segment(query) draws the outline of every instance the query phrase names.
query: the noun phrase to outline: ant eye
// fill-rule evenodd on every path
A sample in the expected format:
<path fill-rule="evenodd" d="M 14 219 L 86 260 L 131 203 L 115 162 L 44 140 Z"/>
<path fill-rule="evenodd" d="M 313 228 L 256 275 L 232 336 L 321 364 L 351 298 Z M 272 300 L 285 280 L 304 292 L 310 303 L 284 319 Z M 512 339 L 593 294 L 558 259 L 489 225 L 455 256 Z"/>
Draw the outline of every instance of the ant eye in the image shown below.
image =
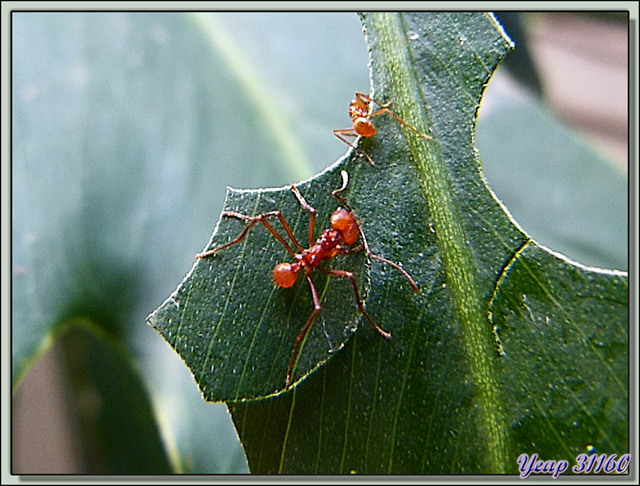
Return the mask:
<path fill-rule="evenodd" d="M 274 268 L 273 273 L 273 277 L 276 284 L 277 285 L 282 288 L 290 288 L 296 283 L 299 267 L 293 265 L 289 263 L 281 263 Z"/>

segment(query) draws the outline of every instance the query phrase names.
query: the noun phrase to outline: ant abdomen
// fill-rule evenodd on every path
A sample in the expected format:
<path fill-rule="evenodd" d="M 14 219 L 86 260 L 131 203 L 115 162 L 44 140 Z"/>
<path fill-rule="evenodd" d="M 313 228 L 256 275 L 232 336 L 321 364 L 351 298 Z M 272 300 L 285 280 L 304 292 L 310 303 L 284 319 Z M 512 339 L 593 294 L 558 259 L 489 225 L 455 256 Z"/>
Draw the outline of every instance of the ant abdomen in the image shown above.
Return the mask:
<path fill-rule="evenodd" d="M 274 281 L 278 287 L 285 288 L 289 288 L 293 286 L 296 282 L 298 273 L 300 269 L 299 265 L 295 263 L 294 264 L 288 263 L 279 263 L 273 270 L 273 277 Z"/>

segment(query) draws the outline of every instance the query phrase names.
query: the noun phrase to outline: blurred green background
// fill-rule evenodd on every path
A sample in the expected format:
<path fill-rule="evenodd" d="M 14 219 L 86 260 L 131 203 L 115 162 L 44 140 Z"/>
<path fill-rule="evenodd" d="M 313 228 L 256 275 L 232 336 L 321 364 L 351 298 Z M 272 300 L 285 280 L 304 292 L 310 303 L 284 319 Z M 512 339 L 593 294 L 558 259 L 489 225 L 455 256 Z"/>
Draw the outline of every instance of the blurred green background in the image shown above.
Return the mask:
<path fill-rule="evenodd" d="M 331 129 L 349 127 L 347 108 L 355 90 L 368 92 L 368 56 L 358 17 L 353 13 L 12 13 L 12 45 L 12 473 L 153 473 L 173 471 L 200 473 L 248 473 L 245 459 L 224 404 L 205 404 L 187 368 L 157 333 L 147 326 L 144 319 L 176 288 L 208 241 L 223 205 L 226 186 L 249 188 L 287 185 L 321 171 L 345 153 L 346 146 L 332 136 Z M 488 183 L 525 231 L 537 241 L 584 264 L 627 270 L 627 132 L 628 26 L 626 16 L 559 13 L 503 13 L 498 15 L 518 44 L 487 89 L 478 124 L 477 143 Z"/>

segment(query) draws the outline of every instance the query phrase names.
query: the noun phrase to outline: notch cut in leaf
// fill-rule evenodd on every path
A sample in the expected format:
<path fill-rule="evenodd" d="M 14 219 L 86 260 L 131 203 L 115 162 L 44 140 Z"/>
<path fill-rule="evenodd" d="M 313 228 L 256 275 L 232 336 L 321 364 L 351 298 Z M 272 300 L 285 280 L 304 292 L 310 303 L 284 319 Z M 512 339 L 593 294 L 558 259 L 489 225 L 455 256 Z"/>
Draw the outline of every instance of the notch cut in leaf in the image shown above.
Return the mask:
<path fill-rule="evenodd" d="M 299 187 L 321 214 L 328 215 L 339 169 L 347 169 L 352 179 L 346 199 L 356 211 L 374 252 L 404 264 L 423 292 L 416 297 L 391 272 L 371 261 L 366 280 L 366 309 L 394 338 L 388 343 L 366 326 L 350 337 L 343 349 L 290 393 L 270 400 L 232 403 L 230 407 L 253 473 L 500 473 L 516 471 L 516 458 L 524 451 L 549 458 L 581 453 L 588 445 L 601 452 L 622 454 L 627 447 L 628 392 L 624 387 L 628 354 L 619 352 L 628 342 L 626 274 L 583 268 L 538 246 L 518 227 L 482 179 L 474 143 L 475 121 L 482 93 L 494 69 L 512 45 L 491 14 L 364 14 L 362 15 L 372 59 L 373 96 L 392 105 L 396 113 L 419 130 L 434 135 L 428 142 L 391 120 L 379 119 L 377 136 L 358 145 L 377 162 L 374 169 L 359 157 L 347 158 Z M 177 292 L 180 308 L 193 298 L 193 319 L 184 321 L 177 313 L 155 316 L 166 325 L 163 332 L 191 366 L 201 367 L 195 377 L 209 400 L 225 395 L 240 401 L 242 384 L 286 365 L 282 341 L 267 341 L 270 333 L 290 333 L 289 343 L 300 328 L 269 328 L 269 333 L 258 333 L 255 324 L 268 308 L 235 326 L 227 325 L 228 336 L 217 336 L 208 327 L 213 318 L 238 316 L 247 311 L 235 292 L 242 284 L 262 302 L 271 302 L 273 287 L 259 290 L 258 284 L 285 253 L 266 234 L 239 246 L 247 250 L 230 256 L 221 270 L 200 275 L 197 265 Z M 241 204 L 250 215 L 280 207 L 303 240 L 307 221 L 286 188 L 279 191 L 230 192 L 227 211 Z M 219 357 L 208 351 L 218 344 L 229 353 L 239 352 L 245 363 L 228 382 L 218 383 L 206 365 Z M 217 277 L 223 315 L 202 300 Z M 553 332 L 537 332 L 531 349 L 522 352 L 522 344 L 537 325 L 554 322 Z M 541 296 L 530 323 L 520 293 Z M 346 313 L 356 309 L 334 302 L 343 292 L 325 296 L 344 324 Z M 555 376 L 567 399 L 550 402 L 549 376 Z M 581 372 L 592 363 L 588 355 L 607 366 L 607 374 Z M 252 331 L 242 350 L 232 348 L 232 335 Z M 569 335 L 572 344 L 566 357 L 556 338 Z M 597 393 L 617 397 L 608 404 L 590 399 Z M 263 366 L 245 359 L 259 349 Z M 221 223 L 213 239 L 225 237 L 226 225 Z M 286 308 L 292 313 L 299 313 L 296 300 Z M 355 270 L 367 267 L 349 259 Z M 522 388 L 522 376 L 534 377 Z M 224 240 L 237 236 L 238 226 Z M 608 330 L 610 315 L 617 324 Z M 205 357 L 204 367 L 194 358 Z M 318 353 L 327 355 L 327 345 Z"/>

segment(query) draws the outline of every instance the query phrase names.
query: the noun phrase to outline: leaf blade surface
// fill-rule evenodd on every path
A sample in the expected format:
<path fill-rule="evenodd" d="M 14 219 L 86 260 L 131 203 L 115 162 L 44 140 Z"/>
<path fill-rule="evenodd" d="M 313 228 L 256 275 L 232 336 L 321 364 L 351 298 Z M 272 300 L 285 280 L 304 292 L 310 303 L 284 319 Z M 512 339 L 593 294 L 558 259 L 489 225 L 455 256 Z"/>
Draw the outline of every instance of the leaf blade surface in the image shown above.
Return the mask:
<path fill-rule="evenodd" d="M 326 220 L 333 207 L 329 192 L 339 186 L 338 170 L 347 169 L 351 178 L 346 198 L 357 214 L 374 252 L 401 263 L 419 283 L 422 293 L 415 298 L 399 276 L 375 262 L 345 260 L 364 281 L 367 311 L 394 337 L 388 344 L 366 325 L 357 334 L 342 321 L 359 317 L 339 300 L 344 290 L 323 299 L 325 310 L 340 309 L 323 322 L 339 321 L 348 331 L 337 348 L 328 347 L 319 325 L 303 351 L 310 358 L 303 375 L 320 367 L 289 394 L 230 406 L 253 472 L 324 473 L 495 473 L 515 471 L 518 453 L 526 449 L 545 454 L 575 452 L 586 446 L 578 436 L 572 436 L 570 447 L 555 449 L 547 439 L 544 450 L 520 434 L 523 417 L 510 411 L 515 408 L 523 414 L 535 404 L 540 409 L 533 424 L 545 437 L 558 436 L 558 428 L 549 427 L 549 405 L 523 400 L 524 407 L 511 407 L 509 373 L 499 352 L 510 354 L 510 347 L 494 327 L 492 305 L 514 306 L 514 301 L 496 290 L 515 279 L 509 270 L 526 248 L 550 275 L 571 262 L 550 256 L 523 233 L 488 189 L 479 170 L 474 143 L 475 119 L 484 88 L 497 64 L 509 48 L 509 43 L 491 15 L 448 14 L 363 16 L 371 51 L 374 96 L 393 103 L 393 109 L 403 118 L 435 138 L 426 142 L 407 130 L 400 130 L 393 119 L 378 118 L 379 136 L 360 145 L 378 163 L 374 170 L 358 157 L 348 157 L 299 187 Z M 203 367 L 196 380 L 209 380 L 203 390 L 211 400 L 241 400 L 279 392 L 276 375 L 262 374 L 243 391 L 229 375 L 212 378 Z M 235 276 L 242 268 L 245 285 L 261 285 L 259 272 L 249 273 L 248 264 L 259 267 L 264 281 L 270 267 L 286 253 L 264 233 L 244 242 L 249 258 L 232 268 Z M 252 214 L 278 208 L 285 212 L 300 240 L 304 242 L 306 215 L 286 188 L 262 193 L 239 207 Z M 286 343 L 292 343 L 300 327 L 293 326 L 265 348 L 263 365 L 257 364 L 248 374 L 286 368 Z M 607 419 L 615 431 L 593 439 L 599 451 L 608 444 L 624 448 L 627 440 L 623 428 L 612 425 L 616 416 L 624 416 L 625 396 L 619 387 L 618 413 Z M 623 318 L 626 303 L 625 284 L 609 288 L 619 320 Z M 292 313 L 303 323 L 310 300 L 302 305 L 290 304 L 279 311 L 277 321 Z M 241 228 L 229 231 L 223 221 L 208 247 L 231 240 Z M 255 339 L 265 334 L 251 327 L 249 340 L 236 341 L 242 362 Z M 574 268 L 587 293 L 598 271 Z M 261 302 L 248 322 L 255 324 L 271 307 Z M 625 325 L 620 325 L 612 338 L 618 347 L 626 342 Z M 625 373 L 625 354 L 616 356 L 615 373 Z M 517 364 L 524 374 L 533 364 L 519 355 Z M 264 302 L 272 298 L 271 288 L 261 289 Z M 625 283 L 626 274 L 602 276 Z M 231 193 L 227 207 L 233 208 L 235 196 Z M 400 67 L 392 62 L 395 57 L 405 60 Z M 579 353 L 568 359 L 581 360 Z M 277 334 L 276 326 L 266 331 Z"/>

